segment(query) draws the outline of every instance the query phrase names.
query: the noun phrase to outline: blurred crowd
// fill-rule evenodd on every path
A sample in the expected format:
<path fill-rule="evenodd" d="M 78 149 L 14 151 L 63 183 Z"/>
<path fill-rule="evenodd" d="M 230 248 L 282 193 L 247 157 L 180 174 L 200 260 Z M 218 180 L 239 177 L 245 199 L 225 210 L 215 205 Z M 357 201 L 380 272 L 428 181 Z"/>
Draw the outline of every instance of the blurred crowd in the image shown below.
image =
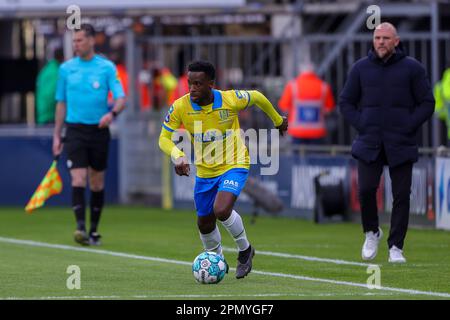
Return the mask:
<path fill-rule="evenodd" d="M 336 130 L 337 116 L 335 96 L 333 96 L 332 83 L 327 83 L 318 76 L 312 63 L 307 62 L 299 66 L 298 76 L 284 83 L 281 95 L 273 97 L 271 102 L 289 117 L 289 134 L 294 144 L 324 144 L 329 133 Z M 186 72 L 184 70 L 190 61 L 180 61 L 178 70 L 172 70 L 155 59 L 151 59 L 144 46 L 143 58 L 136 82 L 137 101 L 141 112 L 159 111 L 168 107 L 177 99 L 189 92 Z M 54 96 L 58 74 L 58 67 L 64 60 L 62 48 L 53 48 L 50 58 L 40 70 L 36 82 L 36 114 L 35 118 L 38 125 L 54 123 L 55 105 Z M 125 34 L 121 32 L 109 37 L 103 32 L 99 32 L 96 36 L 96 50 L 115 63 L 118 75 L 128 97 L 129 91 L 129 76 L 126 65 L 125 42 Z M 450 65 L 448 65 L 441 78 L 434 86 L 434 94 L 436 102 L 436 116 L 440 119 L 450 128 Z M 247 111 L 240 117 L 243 127 L 258 127 L 258 123 Z M 139 24 L 132 28 L 138 34 L 143 32 Z M 450 142 L 450 129 L 447 136 Z M 228 70 L 217 70 L 224 73 Z"/>

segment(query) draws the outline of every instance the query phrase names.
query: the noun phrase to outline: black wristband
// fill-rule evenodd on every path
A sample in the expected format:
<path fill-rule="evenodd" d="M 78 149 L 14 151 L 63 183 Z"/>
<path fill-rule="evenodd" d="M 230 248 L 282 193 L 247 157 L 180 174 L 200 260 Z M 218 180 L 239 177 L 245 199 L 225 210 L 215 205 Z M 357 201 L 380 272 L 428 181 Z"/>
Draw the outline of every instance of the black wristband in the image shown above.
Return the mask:
<path fill-rule="evenodd" d="M 112 109 L 111 113 L 113 116 L 113 118 L 116 118 L 118 116 L 118 112 L 117 112 L 113 110 Z"/>

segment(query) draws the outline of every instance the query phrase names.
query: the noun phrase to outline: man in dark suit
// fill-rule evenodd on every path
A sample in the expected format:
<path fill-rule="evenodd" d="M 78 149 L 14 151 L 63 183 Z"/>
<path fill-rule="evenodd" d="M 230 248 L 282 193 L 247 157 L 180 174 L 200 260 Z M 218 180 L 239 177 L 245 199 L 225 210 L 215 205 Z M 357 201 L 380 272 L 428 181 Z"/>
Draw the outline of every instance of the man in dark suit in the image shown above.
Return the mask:
<path fill-rule="evenodd" d="M 363 230 L 366 237 L 362 250 L 362 257 L 365 261 L 374 259 L 378 250 L 378 244 L 382 236 L 382 231 L 379 226 L 376 202 L 376 193 L 384 165 L 388 165 L 392 182 L 393 204 L 390 233 L 388 238 L 389 254 L 389 262 L 404 264 L 403 247 L 408 225 L 413 163 L 418 160 L 417 133 L 423 123 L 432 116 L 434 109 L 433 93 L 424 67 L 417 61 L 404 53 L 395 27 L 389 23 L 382 23 L 376 27 L 373 37 L 373 46 L 366 57 L 362 58 L 353 65 L 339 99 L 339 107 L 345 119 L 359 132 L 352 146 L 352 154 L 358 161 L 358 178 Z"/>

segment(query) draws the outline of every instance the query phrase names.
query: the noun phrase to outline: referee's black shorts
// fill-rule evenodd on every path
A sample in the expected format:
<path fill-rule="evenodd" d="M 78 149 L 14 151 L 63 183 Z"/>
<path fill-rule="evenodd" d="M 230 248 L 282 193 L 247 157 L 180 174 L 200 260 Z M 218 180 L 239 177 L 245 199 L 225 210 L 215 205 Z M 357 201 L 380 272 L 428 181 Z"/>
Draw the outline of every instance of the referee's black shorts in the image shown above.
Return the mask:
<path fill-rule="evenodd" d="M 97 171 L 104 171 L 107 167 L 108 154 L 110 138 L 110 132 L 108 127 L 104 128 L 99 128 L 98 125 L 72 124 L 66 123 L 66 133 L 64 139 L 64 149 L 67 155 L 67 166 L 69 169 L 82 168 L 86 168 L 90 167 Z"/>

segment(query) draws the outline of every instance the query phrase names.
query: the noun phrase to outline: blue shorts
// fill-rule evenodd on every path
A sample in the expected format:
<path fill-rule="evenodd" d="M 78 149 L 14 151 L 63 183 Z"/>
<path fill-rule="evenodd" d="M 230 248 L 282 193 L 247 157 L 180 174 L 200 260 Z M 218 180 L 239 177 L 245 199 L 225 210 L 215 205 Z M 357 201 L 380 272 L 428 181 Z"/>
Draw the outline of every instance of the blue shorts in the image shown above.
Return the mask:
<path fill-rule="evenodd" d="M 219 191 L 224 191 L 232 193 L 238 197 L 245 184 L 249 173 L 248 169 L 238 168 L 234 168 L 217 177 L 211 178 L 202 178 L 196 177 L 194 192 L 194 199 L 198 217 L 199 216 L 205 216 L 213 213 L 213 207 L 216 196 Z"/>

